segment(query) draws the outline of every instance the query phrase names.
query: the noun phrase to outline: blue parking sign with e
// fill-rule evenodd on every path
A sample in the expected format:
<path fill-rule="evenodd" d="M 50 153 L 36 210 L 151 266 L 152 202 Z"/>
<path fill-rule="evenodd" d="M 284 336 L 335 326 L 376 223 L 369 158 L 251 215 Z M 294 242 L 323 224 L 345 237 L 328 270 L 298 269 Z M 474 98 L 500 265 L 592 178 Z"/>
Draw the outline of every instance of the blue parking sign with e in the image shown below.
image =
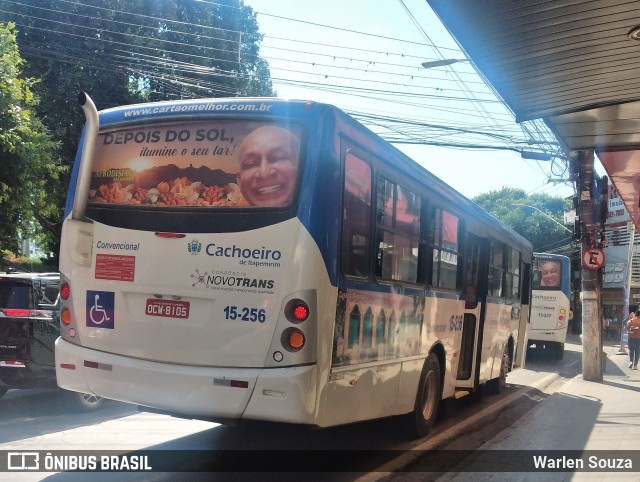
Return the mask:
<path fill-rule="evenodd" d="M 86 304 L 86 326 L 100 328 L 114 329 L 114 317 L 115 293 L 107 291 L 87 291 Z"/>

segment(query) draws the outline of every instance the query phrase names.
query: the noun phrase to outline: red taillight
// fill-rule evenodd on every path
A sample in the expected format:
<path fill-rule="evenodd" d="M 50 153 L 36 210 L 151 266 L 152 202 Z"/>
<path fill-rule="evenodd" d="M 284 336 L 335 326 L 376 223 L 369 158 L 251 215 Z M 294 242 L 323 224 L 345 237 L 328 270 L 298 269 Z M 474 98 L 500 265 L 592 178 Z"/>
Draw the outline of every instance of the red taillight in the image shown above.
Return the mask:
<path fill-rule="evenodd" d="M 63 283 L 60 288 L 60 295 L 62 298 L 62 299 L 66 300 L 69 298 L 70 294 L 70 287 L 68 283 Z"/>
<path fill-rule="evenodd" d="M 2 360 L 4 361 L 0 361 L 0 365 L 6 366 L 19 367 L 25 367 L 25 363 L 21 361 L 13 360 Z"/>
<path fill-rule="evenodd" d="M 19 309 L 3 309 L 4 314 L 9 317 L 29 317 L 31 312 L 29 311 L 31 310 Z"/>
<path fill-rule="evenodd" d="M 309 315 L 309 309 L 306 305 L 302 304 L 299 304 L 294 307 L 293 311 L 293 315 L 295 319 L 299 321 L 303 321 L 307 319 Z"/>
<path fill-rule="evenodd" d="M 295 299 L 288 302 L 285 308 L 285 315 L 288 320 L 293 323 L 300 323 L 305 321 L 309 318 L 310 314 L 310 309 L 308 305 L 303 301 L 299 299 Z"/>

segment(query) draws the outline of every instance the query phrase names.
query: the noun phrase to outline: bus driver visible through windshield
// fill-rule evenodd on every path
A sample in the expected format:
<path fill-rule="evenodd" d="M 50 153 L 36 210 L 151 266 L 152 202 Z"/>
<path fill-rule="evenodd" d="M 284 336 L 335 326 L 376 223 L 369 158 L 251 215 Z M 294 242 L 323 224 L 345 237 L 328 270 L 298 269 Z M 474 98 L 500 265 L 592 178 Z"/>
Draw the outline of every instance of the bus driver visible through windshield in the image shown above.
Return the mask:
<path fill-rule="evenodd" d="M 246 200 L 253 206 L 281 206 L 289 203 L 293 194 L 295 187 L 298 166 L 299 150 L 299 143 L 296 137 L 288 130 L 275 126 L 264 126 L 255 130 L 246 137 L 240 146 L 240 170 L 237 177 L 239 187 Z"/>

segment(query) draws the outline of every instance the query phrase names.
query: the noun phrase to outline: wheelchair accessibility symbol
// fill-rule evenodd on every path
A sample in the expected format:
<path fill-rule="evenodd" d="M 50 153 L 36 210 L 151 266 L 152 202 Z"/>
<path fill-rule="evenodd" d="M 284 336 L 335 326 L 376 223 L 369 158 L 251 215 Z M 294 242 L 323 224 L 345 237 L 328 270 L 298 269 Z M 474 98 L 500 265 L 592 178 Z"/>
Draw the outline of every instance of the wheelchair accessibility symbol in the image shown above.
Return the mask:
<path fill-rule="evenodd" d="M 113 292 L 99 291 L 87 291 L 86 304 L 86 326 L 91 327 L 107 328 L 114 329 L 114 305 L 115 293 Z"/>

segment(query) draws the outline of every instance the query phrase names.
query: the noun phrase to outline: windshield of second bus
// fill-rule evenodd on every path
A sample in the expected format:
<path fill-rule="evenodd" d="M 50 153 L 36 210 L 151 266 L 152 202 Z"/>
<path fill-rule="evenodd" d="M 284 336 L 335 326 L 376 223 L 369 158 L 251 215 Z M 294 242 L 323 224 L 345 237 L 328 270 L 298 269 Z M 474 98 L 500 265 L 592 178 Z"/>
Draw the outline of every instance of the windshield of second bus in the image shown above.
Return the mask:
<path fill-rule="evenodd" d="M 290 203 L 296 187 L 300 161 L 301 128 L 290 125 L 278 125 L 254 122 L 226 121 L 153 125 L 103 132 L 98 137 L 89 194 L 89 203 L 123 204 L 168 207 L 241 207 L 252 206 L 263 207 L 284 206 Z"/>

